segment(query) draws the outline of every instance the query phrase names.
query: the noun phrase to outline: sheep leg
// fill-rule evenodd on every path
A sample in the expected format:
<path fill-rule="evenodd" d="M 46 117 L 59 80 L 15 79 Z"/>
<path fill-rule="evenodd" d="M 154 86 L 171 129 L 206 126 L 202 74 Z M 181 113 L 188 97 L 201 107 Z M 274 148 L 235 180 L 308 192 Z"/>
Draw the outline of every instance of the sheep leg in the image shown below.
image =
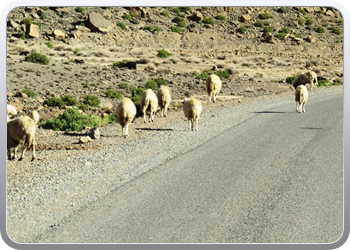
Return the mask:
<path fill-rule="evenodd" d="M 125 137 L 124 135 L 125 139 L 128 135 L 128 124 L 126 124 L 125 129 Z"/>
<path fill-rule="evenodd" d="M 35 142 L 33 142 L 32 147 L 32 157 L 31 161 L 34 161 L 35 159 Z"/>
<path fill-rule="evenodd" d="M 167 117 L 167 112 L 168 106 L 169 105 L 165 104 L 163 112 L 164 112 L 164 117 Z"/>
<path fill-rule="evenodd" d="M 209 103 L 213 102 L 211 101 L 212 95 L 210 93 L 209 98 Z"/>
<path fill-rule="evenodd" d="M 213 101 L 215 104 L 216 100 L 216 94 L 214 94 L 213 97 Z"/>
<path fill-rule="evenodd" d="M 302 103 L 302 109 L 304 113 L 306 112 L 305 109 L 305 103 Z"/>
<path fill-rule="evenodd" d="M 191 130 L 191 119 L 189 117 L 188 122 L 188 129 Z"/>
<path fill-rule="evenodd" d="M 197 133 L 198 129 L 198 120 L 197 119 L 193 122 L 195 122 L 195 130 Z"/>

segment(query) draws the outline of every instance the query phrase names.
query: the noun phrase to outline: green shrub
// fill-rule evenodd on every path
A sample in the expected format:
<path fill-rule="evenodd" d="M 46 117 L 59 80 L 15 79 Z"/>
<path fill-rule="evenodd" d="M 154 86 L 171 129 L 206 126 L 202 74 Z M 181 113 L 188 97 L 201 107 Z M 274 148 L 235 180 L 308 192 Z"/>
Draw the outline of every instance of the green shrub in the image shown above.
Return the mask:
<path fill-rule="evenodd" d="M 77 12 L 84 13 L 86 12 L 86 8 L 84 7 L 78 7 L 75 9 Z"/>
<path fill-rule="evenodd" d="M 84 98 L 84 104 L 85 104 L 96 107 L 100 104 L 100 101 L 97 96 L 93 95 L 86 95 Z"/>
<path fill-rule="evenodd" d="M 31 90 L 27 89 L 23 89 L 22 92 L 28 95 L 28 97 L 35 97 L 36 96 L 35 92 L 34 92 Z"/>
<path fill-rule="evenodd" d="M 129 21 L 133 24 L 139 24 L 140 23 L 139 19 L 135 18 L 133 18 Z"/>
<path fill-rule="evenodd" d="M 320 27 L 316 27 L 315 30 L 317 33 L 325 33 L 325 28 L 318 26 Z"/>
<path fill-rule="evenodd" d="M 101 126 L 104 125 L 114 122 L 118 122 L 118 119 L 116 114 L 112 113 L 113 114 L 109 114 L 101 119 Z"/>
<path fill-rule="evenodd" d="M 254 26 L 262 28 L 264 26 L 264 22 L 262 20 L 258 20 L 258 21 L 254 23 Z"/>
<path fill-rule="evenodd" d="M 179 11 L 182 12 L 190 12 L 191 11 L 191 7 L 179 7 Z"/>
<path fill-rule="evenodd" d="M 230 74 L 229 73 L 227 70 L 218 70 L 220 71 L 216 71 L 215 74 L 221 78 L 228 78 Z"/>
<path fill-rule="evenodd" d="M 259 14 L 258 18 L 262 20 L 264 20 L 268 19 L 272 17 L 269 13 L 265 12 L 260 14 Z"/>
<path fill-rule="evenodd" d="M 183 17 L 177 16 L 171 21 L 177 23 L 183 21 L 184 21 Z"/>
<path fill-rule="evenodd" d="M 320 79 L 318 82 L 318 86 L 322 87 L 320 86 L 326 86 L 330 85 L 330 81 L 326 79 Z"/>
<path fill-rule="evenodd" d="M 122 17 L 123 19 L 127 19 L 127 20 L 131 19 L 131 15 L 127 13 L 124 13 Z"/>
<path fill-rule="evenodd" d="M 90 84 L 89 86 L 89 83 L 85 83 L 83 86 L 83 88 L 89 88 Z"/>
<path fill-rule="evenodd" d="M 47 42 L 45 43 L 48 47 L 49 48 L 51 49 L 54 48 L 53 44 L 51 42 Z"/>
<path fill-rule="evenodd" d="M 302 26 L 305 26 L 306 22 L 306 20 L 302 17 L 298 17 L 297 20 L 298 20 L 298 24 Z"/>
<path fill-rule="evenodd" d="M 158 87 L 158 88 L 162 85 L 167 85 L 167 81 L 162 78 L 159 77 L 153 80 L 157 83 Z"/>
<path fill-rule="evenodd" d="M 47 100 L 45 100 L 43 104 L 51 107 L 53 106 L 64 107 L 65 105 L 64 101 L 59 98 L 52 97 L 48 98 Z"/>
<path fill-rule="evenodd" d="M 171 56 L 171 55 L 172 54 L 167 51 L 163 49 L 161 50 L 159 50 L 157 56 L 158 57 L 163 58 L 167 58 Z"/>
<path fill-rule="evenodd" d="M 207 24 L 214 25 L 215 23 L 215 19 L 211 17 L 206 17 L 208 18 L 204 18 L 202 21 L 202 23 Z"/>
<path fill-rule="evenodd" d="M 124 23 L 120 22 L 119 23 L 118 21 L 117 26 L 124 30 L 126 29 L 126 27 Z"/>
<path fill-rule="evenodd" d="M 289 7 L 282 7 L 278 9 L 277 12 L 282 13 L 287 13 L 292 9 Z"/>
<path fill-rule="evenodd" d="M 49 129 L 57 131 L 80 131 L 84 129 L 86 127 L 96 127 L 100 126 L 101 122 L 101 118 L 97 116 L 85 114 L 81 114 L 78 110 L 74 108 L 70 108 L 62 114 L 57 117 L 58 118 L 53 119 L 49 119 L 45 121 L 41 122 L 41 127 L 45 129 Z"/>
<path fill-rule="evenodd" d="M 211 70 L 206 70 L 202 71 L 202 72 L 199 77 L 202 79 L 206 79 L 210 76 L 209 75 L 213 73 L 213 71 Z"/>
<path fill-rule="evenodd" d="M 226 21 L 226 16 L 222 15 L 218 15 L 214 18 L 220 21 Z"/>
<path fill-rule="evenodd" d="M 187 26 L 186 22 L 185 21 L 181 21 L 177 23 L 178 25 L 178 27 L 182 27 L 183 28 Z"/>
<path fill-rule="evenodd" d="M 74 97 L 73 95 L 65 95 L 61 97 L 61 99 L 64 103 L 64 104 L 69 106 L 73 106 L 77 104 L 78 104 L 78 102 Z"/>
<path fill-rule="evenodd" d="M 25 57 L 25 61 L 41 64 L 47 65 L 48 63 L 49 65 L 49 60 L 46 55 L 41 54 L 36 52 L 33 52 L 31 53 L 27 56 Z"/>
<path fill-rule="evenodd" d="M 153 33 L 162 31 L 161 28 L 150 26 L 145 26 L 140 29 L 145 30 L 147 30 Z"/>
<path fill-rule="evenodd" d="M 145 87 L 145 88 L 149 89 L 148 88 L 154 89 L 152 90 L 156 90 L 158 89 L 158 85 L 154 80 L 150 80 L 146 82 Z"/>
<path fill-rule="evenodd" d="M 266 32 L 273 33 L 273 31 L 272 27 L 265 27 L 263 30 L 263 32 Z"/>
<path fill-rule="evenodd" d="M 80 50 L 78 49 L 74 49 L 73 52 L 76 56 L 78 54 Z"/>
<path fill-rule="evenodd" d="M 184 30 L 178 27 L 174 26 L 172 26 L 171 29 L 172 32 L 180 33 L 184 32 Z"/>
<path fill-rule="evenodd" d="M 292 84 L 294 84 L 292 83 L 296 80 L 294 79 L 298 79 L 296 78 L 300 75 L 298 74 L 294 75 L 290 77 L 287 77 L 286 80 L 287 83 Z"/>
<path fill-rule="evenodd" d="M 129 87 L 130 86 L 126 83 L 120 83 L 118 86 L 119 88 L 124 89 L 128 89 Z"/>
<path fill-rule="evenodd" d="M 334 33 L 338 35 L 342 34 L 342 29 L 341 29 L 337 27 L 332 27 L 331 29 L 333 32 Z"/>
<path fill-rule="evenodd" d="M 110 90 L 112 89 L 107 89 L 105 93 L 108 98 L 116 99 L 120 100 L 123 99 L 123 95 L 118 91 Z"/>
<path fill-rule="evenodd" d="M 242 34 L 247 32 L 247 28 L 245 26 L 241 26 L 237 29 L 237 33 L 238 32 Z"/>
<path fill-rule="evenodd" d="M 165 17 L 168 17 L 169 16 L 169 12 L 166 10 L 165 10 L 160 13 L 160 14 Z"/>
<path fill-rule="evenodd" d="M 111 66 L 119 68 L 126 67 L 126 66 L 128 63 L 128 61 L 126 60 L 121 60 L 123 61 L 119 61 L 112 64 L 114 65 Z"/>
<path fill-rule="evenodd" d="M 32 23 L 32 19 L 30 18 L 26 18 L 22 19 L 21 23 L 25 24 L 29 24 Z"/>
<path fill-rule="evenodd" d="M 314 24 L 314 21 L 312 19 L 308 18 L 306 18 L 306 25 L 310 25 Z"/>

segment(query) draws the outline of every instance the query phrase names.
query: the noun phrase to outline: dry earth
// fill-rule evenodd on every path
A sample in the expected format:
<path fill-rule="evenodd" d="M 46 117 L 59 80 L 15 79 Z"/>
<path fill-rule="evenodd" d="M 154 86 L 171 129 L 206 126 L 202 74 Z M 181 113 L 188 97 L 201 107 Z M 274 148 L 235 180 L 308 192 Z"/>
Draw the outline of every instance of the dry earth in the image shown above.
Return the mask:
<path fill-rule="evenodd" d="M 101 115 L 114 112 L 117 100 L 106 98 L 105 93 L 107 89 L 119 90 L 124 96 L 129 96 L 131 91 L 118 88 L 119 83 L 126 83 L 131 87 L 145 86 L 146 81 L 160 77 L 167 81 L 172 93 L 173 100 L 168 120 L 172 119 L 172 114 L 186 96 L 197 96 L 206 104 L 206 93 L 204 81 L 195 75 L 207 69 L 226 70 L 230 73 L 229 77 L 224 79 L 220 101 L 229 100 L 238 104 L 238 98 L 244 102 L 251 97 L 274 95 L 293 90 L 285 81 L 287 77 L 308 70 L 313 70 L 321 77 L 331 81 L 342 79 L 343 63 L 342 35 L 334 34 L 329 28 L 336 26 L 342 27 L 341 13 L 334 9 L 324 8 L 290 8 L 284 11 L 279 8 L 228 7 L 212 8 L 193 8 L 188 12 L 176 12 L 169 8 L 105 8 L 89 7 L 82 11 L 72 8 L 16 8 L 8 16 L 8 42 L 7 75 L 8 103 L 12 104 L 24 113 L 37 108 L 41 116 L 41 121 L 55 117 L 64 112 L 66 108 L 49 107 L 42 105 L 47 98 L 72 95 L 80 102 L 88 94 L 97 95 L 101 101 L 100 106 L 87 112 Z M 78 145 L 78 138 L 81 133 L 68 133 L 48 131 L 39 128 L 37 135 L 37 150 L 42 150 L 95 148 L 104 144 L 96 141 L 85 145 Z M 265 41 L 262 28 L 256 25 L 259 21 L 263 21 L 273 28 L 275 34 L 283 27 L 288 27 L 291 32 L 281 39 L 275 38 L 270 42 Z M 41 28 L 37 38 L 21 39 L 20 34 L 30 32 L 24 23 L 26 18 L 41 24 Z M 41 65 L 25 61 L 25 55 L 32 52 L 38 52 L 48 56 L 50 61 L 48 65 Z M 107 24 L 103 23 L 107 28 L 101 32 L 95 32 L 89 22 L 91 13 L 99 13 Z M 169 31 L 176 16 L 182 17 L 188 23 L 182 34 Z M 216 20 L 214 25 L 200 24 L 194 20 L 193 16 L 202 20 L 207 17 L 216 17 L 218 14 L 226 17 L 225 21 Z M 113 68 L 112 63 L 123 60 L 137 62 L 137 69 Z M 119 135 L 119 128 L 115 123 L 101 128 L 102 134 L 112 130 L 114 135 Z M 168 58 L 158 58 L 156 52 L 163 48 L 173 54 Z M 298 18 L 311 19 L 314 23 L 308 26 L 298 24 Z M 160 27 L 162 31 L 153 33 L 142 29 L 147 26 Z M 24 88 L 35 92 L 36 97 L 29 98 L 22 94 Z M 248 32 L 242 34 L 236 31 L 242 24 L 248 28 Z M 318 26 L 327 27 L 324 34 L 313 31 Z M 260 20 L 259 15 L 266 12 L 272 16 L 266 20 Z M 124 30 L 117 26 L 121 21 L 127 25 Z M 134 17 L 128 20 L 122 17 L 126 14 L 130 14 Z M 49 48 L 46 44 L 49 40 L 55 47 Z M 63 36 L 54 35 L 58 31 L 62 32 Z M 164 11 L 168 11 L 168 16 L 163 15 Z"/>

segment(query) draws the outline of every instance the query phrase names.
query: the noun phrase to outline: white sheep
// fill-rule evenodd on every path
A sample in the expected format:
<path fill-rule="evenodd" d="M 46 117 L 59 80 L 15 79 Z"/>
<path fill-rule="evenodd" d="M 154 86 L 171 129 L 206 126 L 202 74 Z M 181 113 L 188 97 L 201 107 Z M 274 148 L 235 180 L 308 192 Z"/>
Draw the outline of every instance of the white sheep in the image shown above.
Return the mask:
<path fill-rule="evenodd" d="M 15 107 L 13 105 L 7 104 L 7 114 L 9 117 L 10 118 L 16 115 L 17 115 L 17 111 Z"/>
<path fill-rule="evenodd" d="M 158 100 L 156 95 L 153 91 L 152 89 L 148 89 L 144 91 L 143 91 L 140 98 L 140 103 L 141 109 L 143 113 L 144 119 L 145 124 L 146 122 L 146 112 L 149 112 L 149 122 L 154 122 L 155 114 L 157 110 L 158 104 Z"/>
<path fill-rule="evenodd" d="M 170 88 L 162 84 L 157 93 L 158 103 L 158 104 L 160 108 L 161 117 L 166 117 L 167 115 L 167 111 L 171 101 L 171 95 Z"/>
<path fill-rule="evenodd" d="M 198 120 L 200 119 L 200 115 L 202 110 L 202 105 L 200 101 L 198 99 L 194 98 L 186 98 L 183 104 L 183 111 L 186 118 L 188 119 L 189 129 L 193 131 L 198 131 Z"/>
<path fill-rule="evenodd" d="M 298 85 L 295 91 L 296 110 L 296 112 L 300 113 L 303 112 L 305 113 L 305 105 L 308 99 L 308 90 L 305 85 Z"/>
<path fill-rule="evenodd" d="M 39 120 L 40 120 L 40 116 L 38 112 L 39 111 L 34 110 L 29 112 L 28 116 L 33 119 L 36 124 L 38 124 Z"/>
<path fill-rule="evenodd" d="M 214 104 L 216 102 L 216 98 L 217 96 L 220 92 L 222 85 L 222 83 L 220 79 L 217 75 L 213 74 L 212 74 L 207 78 L 206 83 L 207 92 L 209 97 L 209 100 L 210 104 L 213 100 Z"/>
<path fill-rule="evenodd" d="M 7 141 L 8 159 L 11 160 L 16 158 L 17 149 L 19 145 L 23 145 L 23 149 L 22 154 L 19 160 L 22 160 L 27 149 L 32 148 L 32 162 L 35 158 L 35 133 L 36 125 L 33 119 L 27 116 L 20 116 L 7 122 Z M 12 159 L 11 155 L 11 148 L 15 148 L 14 151 L 14 155 Z"/>
<path fill-rule="evenodd" d="M 311 85 L 311 89 L 317 89 L 318 82 L 316 73 L 312 71 L 308 71 L 301 74 L 297 77 L 293 83 L 294 88 L 297 88 L 297 86 L 302 85 L 310 84 Z"/>
<path fill-rule="evenodd" d="M 136 112 L 136 107 L 132 100 L 128 98 L 123 98 L 123 100 L 118 104 L 117 109 L 117 115 L 119 124 L 122 126 L 122 136 L 124 136 L 126 138 L 128 136 L 128 132 L 129 124 L 131 123 L 135 116 L 137 111 Z M 125 131 L 124 133 L 124 129 L 125 127 Z"/>

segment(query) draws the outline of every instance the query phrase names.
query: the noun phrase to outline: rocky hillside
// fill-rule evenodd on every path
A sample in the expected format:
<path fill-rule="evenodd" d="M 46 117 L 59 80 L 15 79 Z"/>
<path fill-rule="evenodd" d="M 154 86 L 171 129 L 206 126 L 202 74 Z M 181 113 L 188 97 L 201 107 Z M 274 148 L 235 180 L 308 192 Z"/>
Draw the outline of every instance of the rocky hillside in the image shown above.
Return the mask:
<path fill-rule="evenodd" d="M 38 8 L 16 8 L 8 14 L 7 53 L 7 76 L 8 102 L 21 110 L 40 109 L 42 120 L 56 117 L 65 110 L 64 106 L 52 104 L 48 100 L 59 99 L 68 95 L 73 96 L 79 104 L 74 104 L 86 112 L 94 112 L 100 114 L 112 112 L 115 105 L 122 96 L 130 96 L 137 103 L 137 91 L 145 87 L 147 82 L 159 80 L 171 87 L 174 101 L 171 107 L 176 108 L 185 96 L 195 96 L 206 101 L 205 79 L 209 72 L 217 72 L 223 80 L 222 100 L 232 97 L 240 97 L 244 98 L 290 91 L 290 84 L 286 83 L 287 78 L 307 70 L 314 70 L 327 84 L 342 83 L 343 65 L 343 21 L 340 13 L 333 8 L 249 7 L 181 7 L 167 8 L 77 7 Z M 98 105 L 89 107 L 86 95 L 95 95 L 99 100 Z M 33 53 L 39 53 L 47 59 L 36 64 L 29 56 Z"/>

